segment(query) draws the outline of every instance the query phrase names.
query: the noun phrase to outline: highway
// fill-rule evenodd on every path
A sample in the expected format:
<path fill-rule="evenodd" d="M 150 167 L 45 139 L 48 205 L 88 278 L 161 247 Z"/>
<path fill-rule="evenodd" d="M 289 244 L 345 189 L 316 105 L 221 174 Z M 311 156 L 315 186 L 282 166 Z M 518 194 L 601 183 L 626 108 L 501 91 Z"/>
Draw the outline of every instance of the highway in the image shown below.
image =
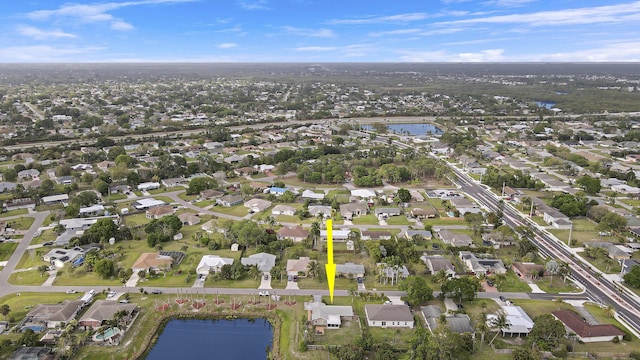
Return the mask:
<path fill-rule="evenodd" d="M 530 229 L 534 235 L 533 241 L 538 247 L 540 252 L 544 257 L 558 259 L 569 264 L 572 277 L 584 286 L 586 295 L 594 301 L 601 304 L 613 306 L 619 316 L 636 334 L 640 333 L 640 303 L 637 297 L 620 290 L 616 284 L 595 272 L 590 265 L 586 264 L 571 253 L 566 245 L 540 227 L 530 219 L 524 216 L 510 205 L 505 203 L 501 204 L 501 199 L 487 188 L 479 184 L 456 166 L 449 164 L 455 177 L 451 180 L 463 191 L 488 210 L 495 212 L 502 208 L 504 223 L 514 228 L 518 226 L 524 226 Z"/>

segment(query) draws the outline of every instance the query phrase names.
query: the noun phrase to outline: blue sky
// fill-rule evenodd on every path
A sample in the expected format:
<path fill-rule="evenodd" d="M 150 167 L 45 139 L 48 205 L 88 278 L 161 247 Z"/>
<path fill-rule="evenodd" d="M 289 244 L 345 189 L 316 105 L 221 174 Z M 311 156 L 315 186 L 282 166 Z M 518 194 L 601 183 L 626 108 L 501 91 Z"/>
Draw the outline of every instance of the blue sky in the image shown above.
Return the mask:
<path fill-rule="evenodd" d="M 640 1 L 623 2 L 614 0 L 347 0 L 134 0 L 99 2 L 83 1 L 73 2 L 53 0 L 3 1 L 0 14 L 0 62 L 111 62 L 180 61 L 203 62 L 507 62 L 511 61 L 556 62 L 568 61 L 591 62 L 640 61 Z"/>

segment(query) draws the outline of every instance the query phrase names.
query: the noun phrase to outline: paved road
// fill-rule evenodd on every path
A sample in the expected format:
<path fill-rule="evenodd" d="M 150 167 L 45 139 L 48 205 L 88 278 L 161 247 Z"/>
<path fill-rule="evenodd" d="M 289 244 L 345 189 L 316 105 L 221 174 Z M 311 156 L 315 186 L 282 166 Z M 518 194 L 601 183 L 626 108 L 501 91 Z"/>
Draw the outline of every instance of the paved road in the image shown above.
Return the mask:
<path fill-rule="evenodd" d="M 603 304 L 611 304 L 615 309 L 620 317 L 634 333 L 640 334 L 640 298 L 623 291 L 619 291 L 618 287 L 610 280 L 600 274 L 589 264 L 583 259 L 577 257 L 567 246 L 530 219 L 526 218 L 509 204 L 503 204 L 499 198 L 488 189 L 479 184 L 453 165 L 449 165 L 454 172 L 453 181 L 465 192 L 490 211 L 497 211 L 502 208 L 505 223 L 511 227 L 524 226 L 530 229 L 535 235 L 533 241 L 538 247 L 541 254 L 546 257 L 559 259 L 569 264 L 571 271 L 571 276 L 583 285 L 586 289 L 585 294 L 595 302 Z"/>

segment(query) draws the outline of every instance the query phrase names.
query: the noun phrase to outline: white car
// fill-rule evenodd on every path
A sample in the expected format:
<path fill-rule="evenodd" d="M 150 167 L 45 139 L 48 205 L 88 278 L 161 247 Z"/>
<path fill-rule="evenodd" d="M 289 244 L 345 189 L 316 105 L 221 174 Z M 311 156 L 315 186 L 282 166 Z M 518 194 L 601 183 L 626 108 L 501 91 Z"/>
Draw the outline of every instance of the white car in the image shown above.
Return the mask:
<path fill-rule="evenodd" d="M 74 294 L 78 292 L 72 289 L 68 289 L 70 290 L 66 290 L 66 294 Z"/>
<path fill-rule="evenodd" d="M 259 296 L 267 296 L 267 297 L 269 296 L 269 292 L 267 291 L 260 291 L 259 294 Z"/>
<path fill-rule="evenodd" d="M 115 296 L 116 292 L 114 291 L 109 291 L 107 294 L 107 298 L 111 298 L 111 297 Z"/>

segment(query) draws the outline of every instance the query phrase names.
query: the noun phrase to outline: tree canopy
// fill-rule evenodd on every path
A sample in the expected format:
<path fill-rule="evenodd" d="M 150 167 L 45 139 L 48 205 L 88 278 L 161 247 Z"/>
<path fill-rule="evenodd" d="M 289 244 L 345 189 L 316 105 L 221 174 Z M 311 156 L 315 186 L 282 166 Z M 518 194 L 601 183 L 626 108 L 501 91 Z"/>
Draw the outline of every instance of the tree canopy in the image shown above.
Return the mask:
<path fill-rule="evenodd" d="M 433 290 L 429 287 L 424 278 L 417 276 L 410 276 L 405 279 L 401 281 L 399 286 L 400 290 L 405 291 L 407 294 L 406 298 L 409 303 L 413 305 L 418 305 L 432 299 L 433 297 Z"/>

